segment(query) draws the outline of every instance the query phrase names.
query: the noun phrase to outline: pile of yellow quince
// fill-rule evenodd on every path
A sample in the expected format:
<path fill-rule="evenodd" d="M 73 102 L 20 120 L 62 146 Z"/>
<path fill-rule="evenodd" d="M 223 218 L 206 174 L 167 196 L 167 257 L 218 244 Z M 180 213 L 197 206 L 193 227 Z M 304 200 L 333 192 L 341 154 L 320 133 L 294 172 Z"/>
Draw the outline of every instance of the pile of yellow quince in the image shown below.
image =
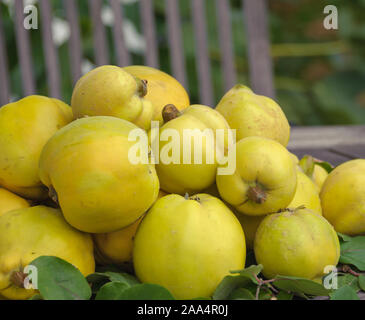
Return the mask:
<path fill-rule="evenodd" d="M 95 271 L 95 264 L 114 264 L 135 273 L 140 281 L 164 286 L 178 299 L 210 296 L 222 279 L 231 271 L 244 269 L 247 249 L 253 249 L 258 263 L 263 265 L 263 276 L 270 278 L 280 275 L 294 276 L 321 281 L 327 265 L 337 265 L 340 253 L 339 241 L 336 232 L 352 235 L 365 234 L 365 159 L 359 159 L 340 165 L 329 174 L 320 164 L 312 162 L 311 170 L 303 170 L 298 158 L 286 149 L 290 136 L 290 126 L 280 106 L 270 98 L 256 94 L 246 86 L 238 85 L 227 92 L 216 107 L 190 104 L 188 93 L 177 80 L 162 71 L 142 66 L 101 66 L 84 75 L 75 85 L 70 106 L 59 100 L 42 96 L 29 96 L 0 108 L 0 297 L 8 299 L 28 299 L 38 291 L 24 288 L 24 268 L 36 258 L 43 255 L 59 257 L 71 263 L 86 276 Z M 231 164 L 220 161 L 230 154 Z M 148 149 L 146 153 L 136 147 L 144 145 Z M 201 135 L 202 132 L 213 132 L 217 135 Z M 186 131 L 192 140 L 184 140 Z M 168 161 L 156 161 L 157 155 Z"/>

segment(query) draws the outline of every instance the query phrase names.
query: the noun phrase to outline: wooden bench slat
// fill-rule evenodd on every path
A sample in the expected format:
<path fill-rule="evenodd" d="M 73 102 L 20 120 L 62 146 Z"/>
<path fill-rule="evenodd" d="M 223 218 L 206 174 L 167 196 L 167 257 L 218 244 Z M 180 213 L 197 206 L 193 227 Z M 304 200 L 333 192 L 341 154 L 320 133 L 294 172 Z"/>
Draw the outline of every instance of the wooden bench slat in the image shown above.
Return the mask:
<path fill-rule="evenodd" d="M 102 20 L 101 15 L 103 0 L 89 0 L 89 5 L 93 27 L 94 52 L 95 54 L 95 63 L 99 66 L 108 64 L 108 50 L 104 26 Z"/>
<path fill-rule="evenodd" d="M 145 62 L 149 67 L 159 68 L 158 44 L 157 40 L 154 13 L 153 4 L 153 0 L 140 0 L 140 6 L 141 22 L 143 30 L 144 35 L 146 40 Z"/>
<path fill-rule="evenodd" d="M 364 143 L 363 144 L 359 144 L 348 146 L 350 145 L 340 146 L 336 146 L 330 149 L 333 153 L 336 153 L 340 155 L 346 156 L 350 158 L 355 159 L 360 158 L 365 159 L 365 136 L 362 138 L 364 139 Z"/>
<path fill-rule="evenodd" d="M 15 23 L 16 41 L 22 80 L 23 91 L 23 95 L 26 96 L 31 95 L 35 93 L 35 85 L 32 67 L 32 55 L 30 46 L 28 30 L 24 29 L 24 8 L 22 0 L 15 0 Z"/>
<path fill-rule="evenodd" d="M 272 60 L 270 54 L 270 45 L 268 28 L 267 7 L 266 0 L 243 0 L 244 5 L 243 8 L 246 27 L 248 50 L 248 56 L 250 75 L 250 83 L 252 88 L 256 93 L 275 98 L 275 92 L 273 82 Z"/>
<path fill-rule="evenodd" d="M 123 31 L 123 8 L 119 0 L 110 0 L 110 4 L 114 14 L 113 36 L 115 48 L 116 49 L 117 61 L 118 65 L 122 67 L 125 66 L 130 65 L 130 56 L 125 44 L 124 36 Z"/>
<path fill-rule="evenodd" d="M 196 54 L 196 62 L 198 74 L 198 81 L 200 89 L 200 97 L 201 103 L 213 107 L 214 105 L 213 90 L 212 86 L 211 77 L 211 68 L 210 64 L 208 42 L 206 26 L 205 7 L 204 0 L 191 0 L 191 9 L 192 15 L 195 34 L 195 40 L 196 46 L 195 50 Z"/>
<path fill-rule="evenodd" d="M 292 153 L 296 154 L 299 158 L 299 159 L 306 155 L 310 155 L 318 159 L 328 162 L 333 165 L 337 166 L 342 163 L 350 160 L 354 158 L 350 157 L 333 152 L 331 150 L 323 148 L 324 149 L 299 148 L 301 149 L 292 148 L 288 148 Z"/>
<path fill-rule="evenodd" d="M 9 103 L 10 97 L 10 85 L 9 81 L 8 64 L 7 58 L 6 45 L 4 37 L 4 32 L 2 20 L 1 5 L 0 8 L 0 81 L 1 85 L 0 90 L 0 107 L 5 104 Z"/>
<path fill-rule="evenodd" d="M 187 83 L 186 66 L 185 61 L 183 44 L 182 37 L 182 31 L 180 13 L 178 0 L 165 0 L 167 22 L 168 36 L 169 43 L 170 49 L 170 54 L 172 69 L 173 76 L 187 89 L 188 84 Z"/>
<path fill-rule="evenodd" d="M 63 0 L 64 5 L 66 12 L 67 19 L 69 23 L 70 29 L 70 37 L 68 45 L 69 50 L 70 64 L 71 72 L 72 76 L 73 84 L 75 84 L 82 74 L 81 68 L 82 64 L 82 56 L 81 41 L 78 12 L 79 12 L 76 1 L 72 0 Z"/>
<path fill-rule="evenodd" d="M 291 131 L 291 138 L 288 146 L 292 148 L 303 148 L 320 149 L 324 147 L 331 148 L 335 147 L 339 145 L 344 146 L 351 146 L 365 143 L 365 126 L 357 125 L 350 125 L 348 126 L 324 126 L 302 127 L 293 127 Z"/>
<path fill-rule="evenodd" d="M 49 0 L 39 0 L 41 19 L 42 38 L 44 54 L 47 76 L 49 91 L 49 96 L 56 98 L 61 99 L 61 94 L 60 73 L 57 53 L 55 44 L 54 43 L 52 35 L 52 12 L 50 2 Z"/>
<path fill-rule="evenodd" d="M 234 52 L 232 39 L 232 35 L 230 13 L 230 5 L 228 0 L 216 0 L 217 22 L 217 26 L 220 45 L 221 50 L 222 54 L 222 68 L 223 72 L 224 84 L 225 91 L 230 90 L 236 83 L 237 79 L 236 74 Z"/>

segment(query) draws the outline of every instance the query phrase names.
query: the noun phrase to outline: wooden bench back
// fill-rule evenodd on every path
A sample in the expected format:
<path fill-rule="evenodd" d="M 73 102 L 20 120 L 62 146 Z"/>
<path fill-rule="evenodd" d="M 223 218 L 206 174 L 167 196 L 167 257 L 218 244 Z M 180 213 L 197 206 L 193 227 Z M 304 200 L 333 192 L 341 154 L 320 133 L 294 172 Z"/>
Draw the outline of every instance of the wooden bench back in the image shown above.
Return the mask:
<path fill-rule="evenodd" d="M 221 62 L 225 90 L 229 90 L 236 82 L 236 72 L 232 37 L 229 0 L 180 0 L 190 1 L 192 21 L 194 32 L 191 36 L 195 37 L 196 62 L 199 87 L 200 103 L 214 107 L 213 89 L 208 44 L 208 37 L 206 24 L 205 5 L 215 5 L 217 10 L 217 30 L 222 57 Z M 274 97 L 274 92 L 267 21 L 267 5 L 266 0 L 243 0 L 243 12 L 242 17 L 245 21 L 248 44 L 248 58 L 250 74 L 250 84 L 255 92 L 269 96 Z M 99 65 L 109 64 L 109 49 L 115 51 L 118 65 L 123 66 L 131 64 L 131 58 L 124 41 L 122 29 L 123 17 L 123 7 L 119 0 L 108 0 L 114 14 L 113 39 L 113 48 L 108 48 L 104 26 L 101 18 L 102 0 L 81 0 L 88 1 L 90 16 L 92 20 L 94 45 L 94 64 Z M 61 98 L 61 81 L 57 50 L 52 39 L 52 9 L 50 0 L 39 0 L 39 6 L 42 34 L 42 44 L 44 53 L 49 96 Z M 179 8 L 179 0 L 165 0 L 165 3 L 172 74 L 187 88 L 187 74 L 182 39 L 182 32 Z M 19 64 L 21 68 L 23 96 L 37 93 L 33 72 L 32 53 L 28 31 L 23 27 L 24 15 L 23 0 L 15 0 L 15 31 Z M 77 0 L 62 0 L 67 19 L 70 26 L 71 33 L 68 43 L 73 84 L 81 77 L 82 52 Z M 158 46 L 153 7 L 153 0 L 139 0 L 143 34 L 146 40 L 145 65 L 159 68 Z M 7 49 L 5 45 L 5 37 L 0 13 L 0 105 L 8 103 L 11 90 L 9 82 L 7 59 Z"/>

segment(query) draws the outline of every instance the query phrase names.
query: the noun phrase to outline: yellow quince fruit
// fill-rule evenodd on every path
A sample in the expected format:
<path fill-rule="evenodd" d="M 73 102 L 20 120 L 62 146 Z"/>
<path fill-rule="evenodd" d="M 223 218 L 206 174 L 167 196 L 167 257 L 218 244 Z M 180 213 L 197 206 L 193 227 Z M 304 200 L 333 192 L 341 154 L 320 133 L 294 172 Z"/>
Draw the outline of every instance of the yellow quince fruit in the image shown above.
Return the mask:
<path fill-rule="evenodd" d="M 126 71 L 137 78 L 146 80 L 147 92 L 145 99 L 151 102 L 154 110 L 152 120 L 159 121 L 161 125 L 163 123 L 162 112 L 163 109 L 166 105 L 171 104 L 175 105 L 177 109 L 181 111 L 190 105 L 190 100 L 188 94 L 185 89 L 175 78 L 160 70 L 146 66 L 134 65 L 122 68 Z"/>
<path fill-rule="evenodd" d="M 64 219 L 60 210 L 42 206 L 36 206 L 12 211 L 0 216 L 0 295 L 8 299 L 24 300 L 33 296 L 37 291 L 33 289 L 25 289 L 22 281 L 25 277 L 24 268 L 39 256 L 56 256 L 76 266 L 85 277 L 95 271 L 95 263 L 93 253 L 93 243 L 90 235 L 81 232 L 71 227 Z"/>
<path fill-rule="evenodd" d="M 71 108 L 60 100 L 34 95 L 6 105 L 0 108 L 0 186 L 1 186 L 23 197 L 36 200 L 40 200 L 45 198 L 47 194 L 46 189 L 42 184 L 39 178 L 38 171 L 38 167 L 39 157 L 43 147 L 51 136 L 58 130 L 67 124 L 72 121 L 72 112 Z"/>
<path fill-rule="evenodd" d="M 233 206 L 240 212 L 249 215 L 264 215 L 278 211 L 287 207 L 294 197 L 297 185 L 297 179 L 296 166 L 289 152 L 279 143 L 270 139 L 259 137 L 249 137 L 239 141 L 236 146 L 236 169 L 234 173 L 230 175 L 216 175 L 216 181 L 218 190 L 223 200 Z"/>
<path fill-rule="evenodd" d="M 215 109 L 224 116 L 231 128 L 237 130 L 237 141 L 250 136 L 257 136 L 269 138 L 277 141 L 286 147 L 289 141 L 290 135 L 290 127 L 287 119 L 284 113 L 280 107 L 275 101 L 268 97 L 255 94 L 253 91 L 244 85 L 238 84 L 225 94 Z"/>
<path fill-rule="evenodd" d="M 132 151 L 136 143 L 129 139 L 129 134 L 135 130 L 144 134 L 147 142 L 147 133 L 128 121 L 112 117 L 103 117 L 99 116 L 80 119 L 73 122 L 56 133 L 49 141 L 44 148 L 40 160 L 40 177 L 42 181 L 50 190 L 51 196 L 58 201 L 66 220 L 73 226 L 81 231 L 93 233 L 108 233 L 124 228 L 138 220 L 155 201 L 159 191 L 159 182 L 154 165 L 149 162 L 134 161 Z"/>
<path fill-rule="evenodd" d="M 159 160 L 156 165 L 156 169 L 161 185 L 162 189 L 170 193 L 175 193 L 183 195 L 186 193 L 193 194 L 201 191 L 209 187 L 214 183 L 218 165 L 218 160 L 217 148 L 223 156 L 225 152 L 225 148 L 228 144 L 230 137 L 228 133 L 229 127 L 225 119 L 218 112 L 211 108 L 203 105 L 192 105 L 180 112 L 173 105 L 169 105 L 164 108 L 163 114 L 164 118 L 164 124 L 159 130 L 159 135 L 154 137 L 151 129 L 150 140 L 159 142 L 156 151 L 152 142 L 152 152 L 159 155 Z M 223 132 L 221 142 L 217 147 L 216 133 L 218 128 Z"/>
<path fill-rule="evenodd" d="M 278 275 L 300 277 L 320 282 L 322 277 L 325 275 L 327 266 L 335 266 L 338 264 L 340 255 L 340 246 L 338 237 L 334 229 L 326 219 L 308 209 L 297 209 L 295 210 L 288 210 L 280 213 L 268 215 L 260 224 L 256 233 L 254 244 L 254 251 L 257 263 L 263 265 L 263 274 L 268 279 L 272 279 Z"/>
<path fill-rule="evenodd" d="M 319 195 L 318 188 L 310 178 L 304 173 L 299 169 L 297 169 L 297 187 L 296 192 L 293 199 L 287 207 L 294 209 L 303 206 L 306 208 L 310 209 L 314 212 L 318 214 L 322 215 L 321 201 Z"/>
<path fill-rule="evenodd" d="M 352 160 L 342 164 L 333 170 L 325 181 L 320 194 L 323 212 L 323 216 L 332 224 L 337 232 L 353 236 L 358 235 L 365 234 L 365 159 Z"/>
<path fill-rule="evenodd" d="M 150 128 L 152 117 L 153 119 L 154 110 L 151 102 L 144 98 L 147 93 L 147 87 L 146 82 L 141 79 L 135 77 L 123 69 L 117 66 L 106 65 L 94 69 L 86 74 L 78 80 L 73 91 L 71 103 L 75 119 L 87 116 L 112 116 L 129 121 L 146 130 Z"/>
<path fill-rule="evenodd" d="M 168 195 L 158 200 L 144 218 L 139 227 L 136 234 L 133 253 L 133 258 L 136 275 L 142 282 L 159 284 L 165 287 L 178 299 L 188 299 L 211 296 L 221 280 L 233 270 L 242 270 L 245 265 L 246 251 L 244 233 L 240 224 L 234 215 L 222 201 L 207 194 L 199 194 L 191 197 L 184 197 L 177 195 Z"/>
<path fill-rule="evenodd" d="M 7 190 L 3 188 L 0 188 L 0 216 L 6 213 L 7 212 L 18 209 L 25 208 L 29 207 L 30 205 L 26 200 Z"/>

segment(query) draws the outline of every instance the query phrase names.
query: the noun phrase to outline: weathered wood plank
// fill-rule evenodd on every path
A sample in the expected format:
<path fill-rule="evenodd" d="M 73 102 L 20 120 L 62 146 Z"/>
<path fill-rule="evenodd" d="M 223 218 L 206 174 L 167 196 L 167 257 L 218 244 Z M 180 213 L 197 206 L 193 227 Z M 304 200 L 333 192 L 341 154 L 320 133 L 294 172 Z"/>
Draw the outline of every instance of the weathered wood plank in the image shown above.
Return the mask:
<path fill-rule="evenodd" d="M 273 82 L 272 60 L 270 56 L 270 45 L 267 16 L 267 0 L 243 0 L 244 5 L 243 7 L 247 38 L 248 50 L 248 56 L 250 75 L 250 81 L 252 89 L 257 93 L 260 94 L 275 98 L 275 92 Z"/>
<path fill-rule="evenodd" d="M 335 153 L 330 150 L 323 147 L 322 149 L 300 148 L 289 148 L 287 149 L 296 155 L 297 155 L 299 159 L 306 155 L 310 155 L 318 159 L 329 162 L 330 163 L 335 166 L 336 166 L 342 163 L 353 159 L 354 158 L 350 157 L 336 153 Z"/>
<path fill-rule="evenodd" d="M 236 72 L 234 62 L 235 62 L 231 28 L 230 9 L 230 5 L 228 0 L 216 0 L 217 22 L 219 39 L 222 56 L 222 68 L 223 72 L 224 84 L 225 91 L 230 90 L 235 84 L 237 79 L 236 76 Z"/>
<path fill-rule="evenodd" d="M 207 32 L 206 28 L 205 5 L 204 0 L 191 0 L 191 9 L 192 15 L 195 34 L 195 42 L 196 46 L 195 50 L 196 54 L 196 64 L 198 75 L 198 81 L 200 89 L 200 97 L 201 103 L 211 107 L 214 107 L 213 86 L 212 88 L 211 69 L 209 55 Z"/>
<path fill-rule="evenodd" d="M 75 84 L 82 74 L 81 68 L 82 64 L 82 56 L 81 41 L 78 12 L 79 12 L 76 1 L 72 0 L 63 0 L 66 11 L 66 15 L 69 23 L 70 29 L 70 37 L 68 45 L 69 51 L 70 62 L 70 66 L 71 70 L 73 83 Z"/>
<path fill-rule="evenodd" d="M 186 88 L 188 87 L 187 80 L 186 69 L 182 37 L 182 32 L 180 14 L 179 9 L 178 0 L 165 0 L 166 13 L 167 21 L 168 37 L 170 49 L 170 55 L 172 67 L 172 72 L 174 77 Z"/>
<path fill-rule="evenodd" d="M 125 66 L 130 65 L 130 56 L 126 46 L 123 31 L 123 8 L 121 4 L 120 0 L 110 0 L 110 4 L 114 14 L 113 36 L 116 53 L 117 61 L 118 65 L 122 67 Z"/>
<path fill-rule="evenodd" d="M 0 8 L 0 85 L 1 83 L 0 90 L 0 106 L 4 105 L 8 103 L 10 99 L 10 86 L 8 69 L 8 65 L 5 39 L 4 35 L 4 31 L 3 27 L 2 18 L 1 5 Z"/>
<path fill-rule="evenodd" d="M 93 27 L 94 53 L 95 51 L 95 63 L 99 66 L 108 64 L 108 50 L 104 26 L 101 17 L 102 6 L 103 0 L 89 0 L 89 5 Z"/>
<path fill-rule="evenodd" d="M 365 142 L 362 144 L 356 145 L 334 146 L 334 147 L 330 149 L 333 153 L 337 153 L 337 154 L 353 158 L 353 159 L 360 158 L 364 158 L 365 160 Z"/>
<path fill-rule="evenodd" d="M 145 61 L 148 66 L 156 68 L 159 68 L 158 43 L 156 33 L 156 28 L 155 24 L 153 4 L 153 0 L 140 0 L 140 10 L 142 26 L 144 35 L 146 40 Z"/>
<path fill-rule="evenodd" d="M 43 47 L 45 60 L 47 77 L 48 82 L 49 96 L 56 98 L 61 99 L 61 88 L 60 73 L 57 53 L 55 45 L 53 40 L 52 33 L 52 14 L 51 5 L 49 0 L 40 0 L 39 3 L 40 7 L 42 36 Z"/>
<path fill-rule="evenodd" d="M 291 133 L 291 137 L 288 148 L 309 148 L 313 149 L 330 148 L 340 145 L 343 146 L 348 146 L 365 144 L 365 126 L 352 126 L 330 126 L 298 127 L 293 127 Z"/>
<path fill-rule="evenodd" d="M 35 85 L 32 67 L 32 54 L 30 46 L 28 31 L 24 27 L 24 11 L 23 0 L 15 0 L 15 25 L 16 41 L 18 54 L 22 80 L 23 92 L 23 96 L 31 95 L 35 93 Z"/>

